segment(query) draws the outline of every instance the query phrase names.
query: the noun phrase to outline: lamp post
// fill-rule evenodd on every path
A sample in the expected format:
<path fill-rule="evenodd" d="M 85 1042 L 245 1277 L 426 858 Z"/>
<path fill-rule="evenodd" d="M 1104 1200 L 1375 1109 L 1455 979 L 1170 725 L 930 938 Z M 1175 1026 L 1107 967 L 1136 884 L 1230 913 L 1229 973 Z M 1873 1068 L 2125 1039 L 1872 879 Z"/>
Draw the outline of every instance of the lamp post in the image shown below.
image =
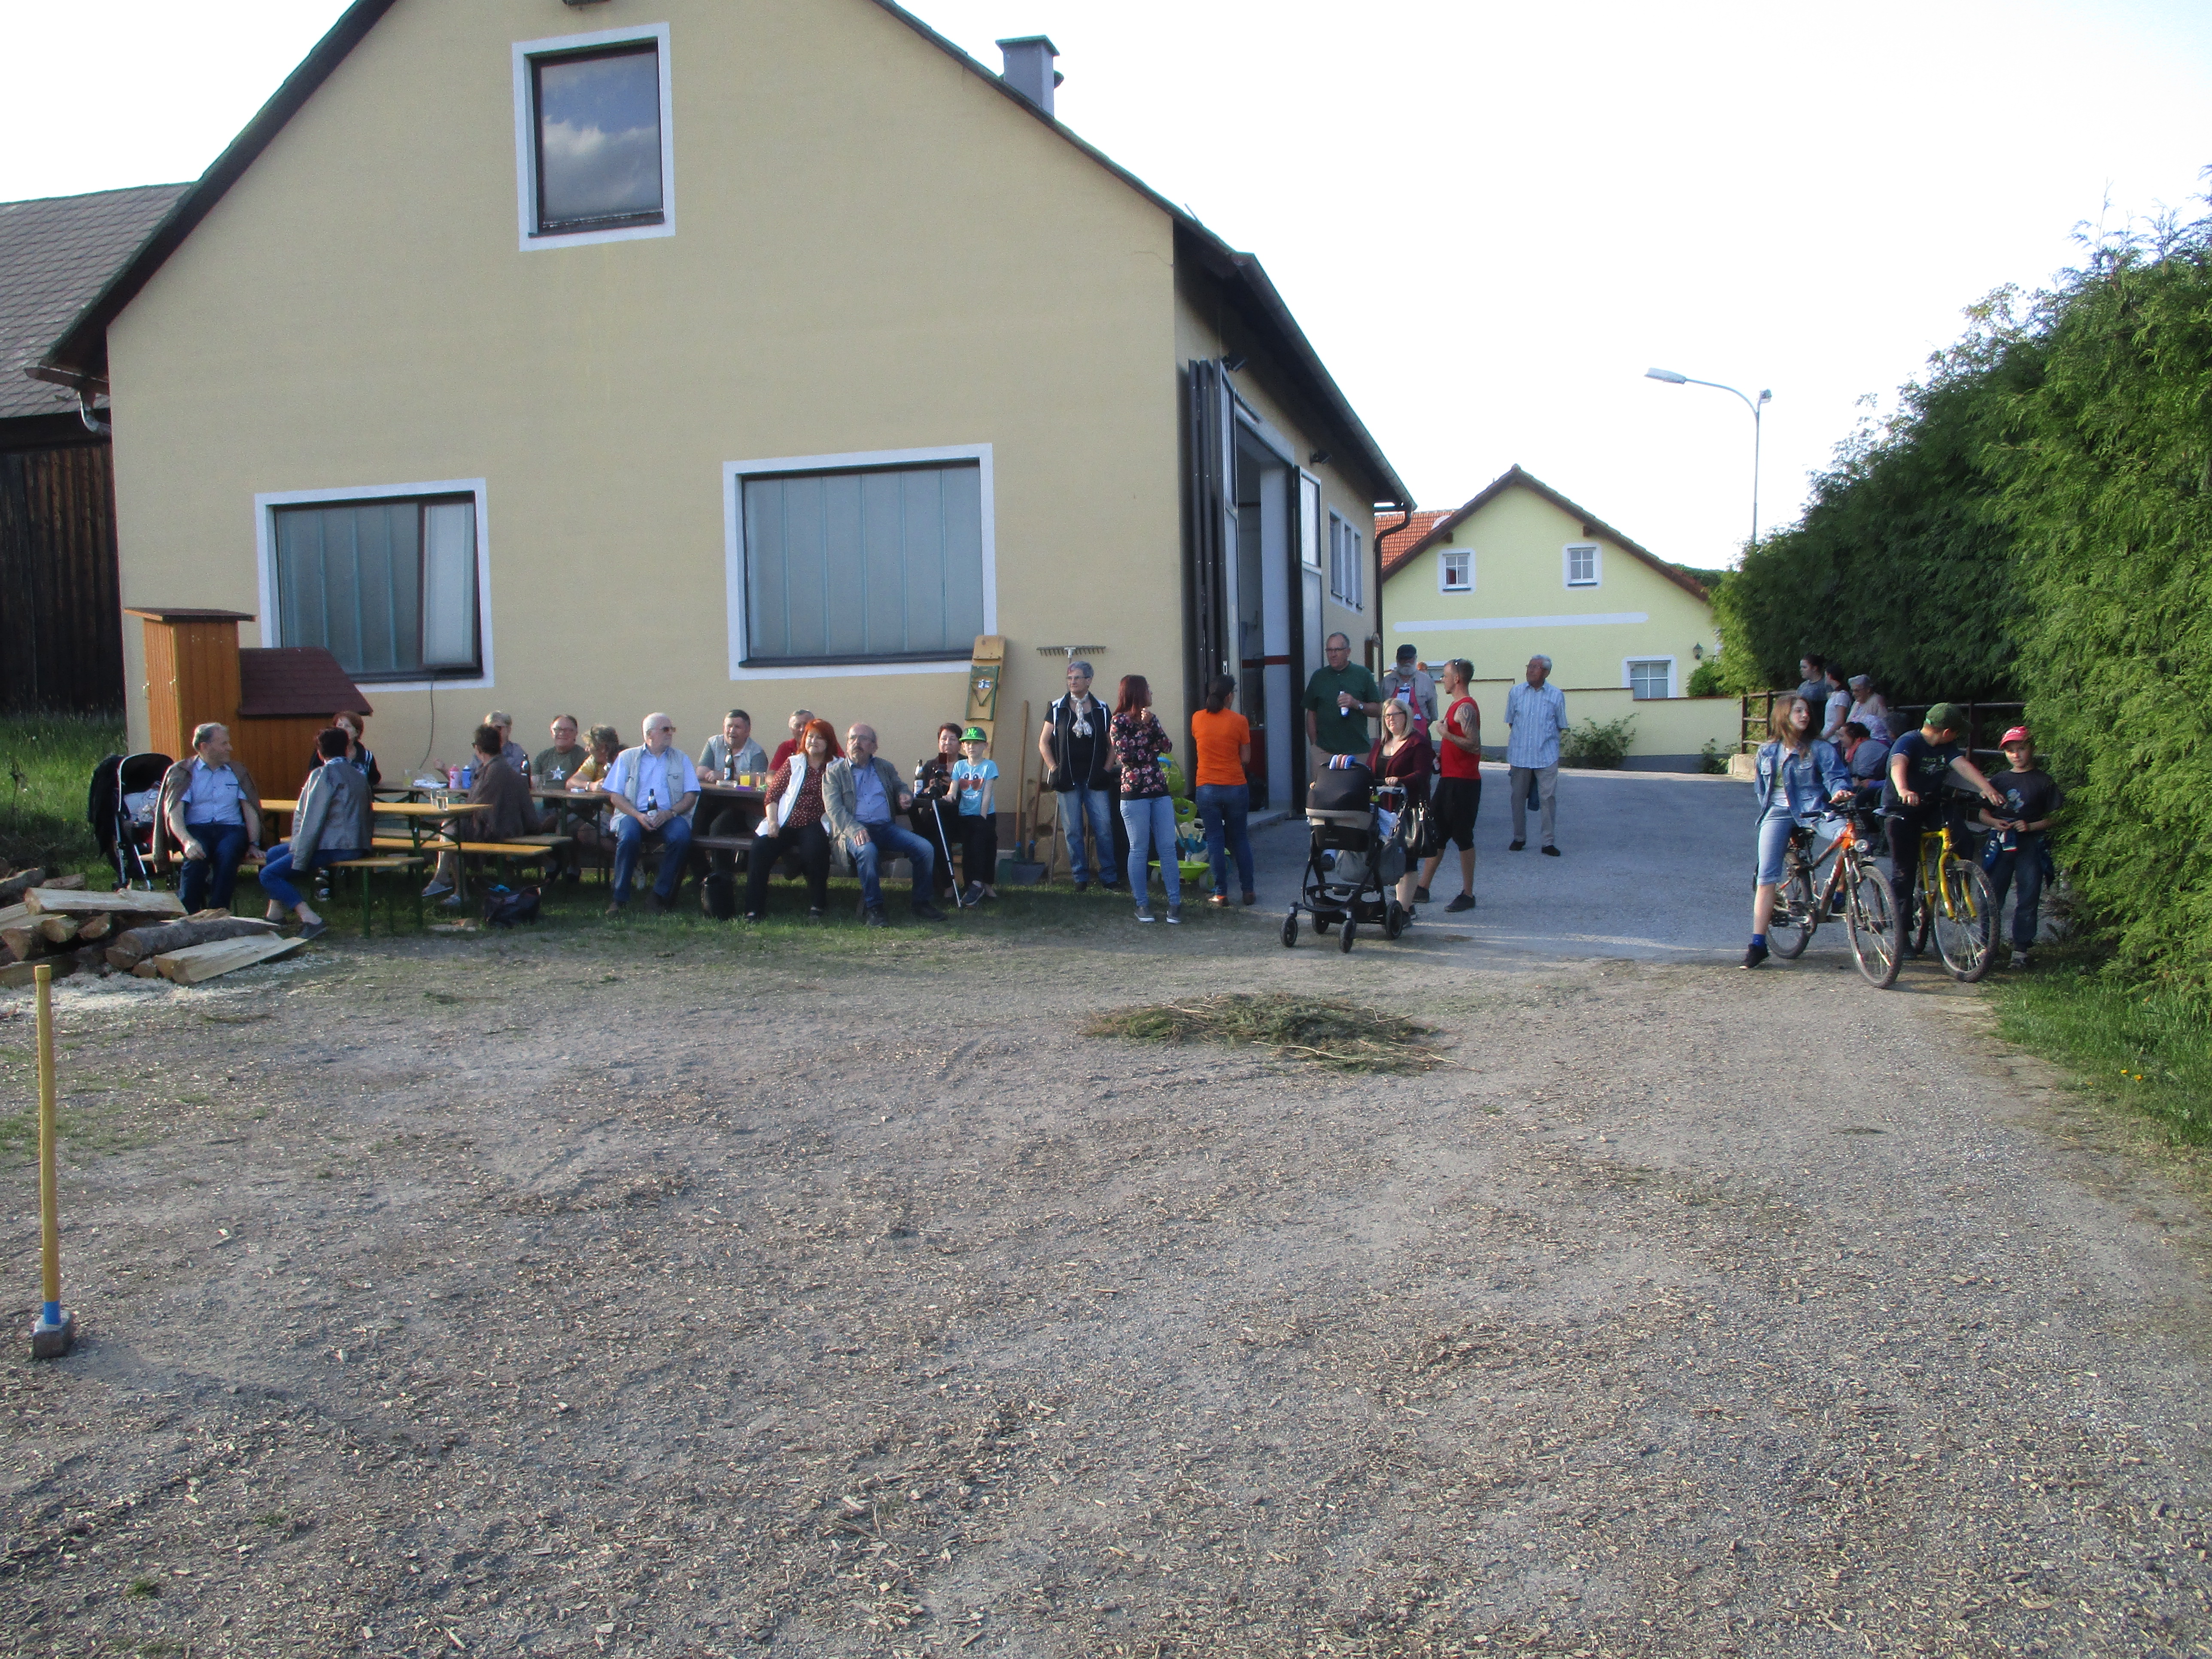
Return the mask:
<path fill-rule="evenodd" d="M 1772 397 L 1771 390 L 1763 389 L 1758 393 L 1756 401 L 1745 392 L 1724 384 L 1694 379 L 1668 369 L 1652 368 L 1646 370 L 1646 377 L 1672 385 L 1692 384 L 1729 392 L 1745 403 L 1754 420 L 1754 463 L 1752 503 L 1752 527 L 1750 545 L 1756 543 L 1759 518 L 1758 501 L 1761 437 L 1761 416 L 1764 406 Z"/>

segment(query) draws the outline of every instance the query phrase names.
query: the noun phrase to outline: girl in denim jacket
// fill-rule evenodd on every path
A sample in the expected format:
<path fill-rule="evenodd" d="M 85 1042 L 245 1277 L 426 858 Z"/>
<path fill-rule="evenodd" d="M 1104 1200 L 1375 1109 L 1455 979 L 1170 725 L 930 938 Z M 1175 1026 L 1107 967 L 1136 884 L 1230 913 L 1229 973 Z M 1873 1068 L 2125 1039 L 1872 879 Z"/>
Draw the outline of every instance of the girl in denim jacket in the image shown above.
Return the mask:
<path fill-rule="evenodd" d="M 1778 701 L 1771 721 L 1771 738 L 1757 751 L 1755 774 L 1758 860 L 1752 938 L 1742 964 L 1747 969 L 1759 967 L 1768 957 L 1765 934 L 1784 875 L 1785 853 L 1792 831 L 1826 802 L 1850 799 L 1849 777 L 1832 744 L 1812 735 L 1812 705 L 1805 697 L 1794 696 Z"/>

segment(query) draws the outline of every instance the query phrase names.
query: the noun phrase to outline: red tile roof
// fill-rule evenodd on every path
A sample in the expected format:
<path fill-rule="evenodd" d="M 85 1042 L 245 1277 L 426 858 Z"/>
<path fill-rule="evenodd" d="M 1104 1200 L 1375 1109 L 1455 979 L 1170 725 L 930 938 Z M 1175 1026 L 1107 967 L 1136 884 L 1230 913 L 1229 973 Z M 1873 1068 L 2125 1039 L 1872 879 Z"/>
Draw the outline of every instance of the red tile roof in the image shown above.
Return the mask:
<path fill-rule="evenodd" d="M 374 714 L 369 703 L 327 648 L 301 647 L 242 649 L 240 653 L 240 718 L 282 718 L 325 717 L 340 711 Z"/>
<path fill-rule="evenodd" d="M 1377 544 L 1382 561 L 1382 570 L 1385 579 L 1403 563 L 1407 556 L 1439 520 L 1449 516 L 1453 509 L 1417 510 L 1404 527 L 1379 532 Z M 1378 522 L 1397 523 L 1397 514 L 1385 520 L 1381 512 L 1377 514 Z"/>

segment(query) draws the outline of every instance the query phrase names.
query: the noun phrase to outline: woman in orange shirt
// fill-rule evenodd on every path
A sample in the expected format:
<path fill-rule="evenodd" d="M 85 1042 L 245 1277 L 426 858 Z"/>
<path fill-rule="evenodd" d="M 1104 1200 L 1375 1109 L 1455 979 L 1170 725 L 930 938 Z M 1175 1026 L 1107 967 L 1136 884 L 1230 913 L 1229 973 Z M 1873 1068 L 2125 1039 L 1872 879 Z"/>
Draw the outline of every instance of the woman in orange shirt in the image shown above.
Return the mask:
<path fill-rule="evenodd" d="M 1227 852 L 1233 852 L 1240 880 L 1242 904 L 1255 903 L 1254 862 L 1248 830 L 1249 793 L 1245 770 L 1251 756 L 1250 729 L 1246 718 L 1228 706 L 1237 684 L 1232 676 L 1217 676 L 1208 689 L 1205 708 L 1192 716 L 1195 762 L 1195 805 L 1206 833 L 1212 890 L 1209 902 L 1215 906 L 1228 906 Z"/>

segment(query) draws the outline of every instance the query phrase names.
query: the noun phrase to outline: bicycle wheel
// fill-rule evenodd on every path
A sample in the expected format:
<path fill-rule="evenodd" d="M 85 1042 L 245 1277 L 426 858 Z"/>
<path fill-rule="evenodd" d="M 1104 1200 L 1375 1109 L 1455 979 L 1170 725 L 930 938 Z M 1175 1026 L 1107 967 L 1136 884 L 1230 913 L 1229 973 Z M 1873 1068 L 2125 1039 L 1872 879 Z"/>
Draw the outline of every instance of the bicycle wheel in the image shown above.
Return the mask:
<path fill-rule="evenodd" d="M 1901 925 L 1895 912 L 1887 879 L 1878 870 L 1868 868 L 1858 871 L 1849 893 L 1849 933 L 1853 954 L 1861 975 L 1878 988 L 1889 988 L 1898 978 L 1904 951 Z"/>
<path fill-rule="evenodd" d="M 1996 906 L 1987 877 L 1978 864 L 1954 859 L 1945 866 L 1940 913 L 1934 920 L 1935 938 L 1941 957 L 1954 977 L 1963 982 L 1975 982 L 1986 974 L 1995 957 Z"/>
<path fill-rule="evenodd" d="M 1768 947 L 1774 956 L 1790 960 L 1802 954 L 1817 926 L 1810 876 L 1802 864 L 1792 859 L 1785 869 L 1784 882 L 1777 891 L 1775 908 L 1767 929 Z"/>

